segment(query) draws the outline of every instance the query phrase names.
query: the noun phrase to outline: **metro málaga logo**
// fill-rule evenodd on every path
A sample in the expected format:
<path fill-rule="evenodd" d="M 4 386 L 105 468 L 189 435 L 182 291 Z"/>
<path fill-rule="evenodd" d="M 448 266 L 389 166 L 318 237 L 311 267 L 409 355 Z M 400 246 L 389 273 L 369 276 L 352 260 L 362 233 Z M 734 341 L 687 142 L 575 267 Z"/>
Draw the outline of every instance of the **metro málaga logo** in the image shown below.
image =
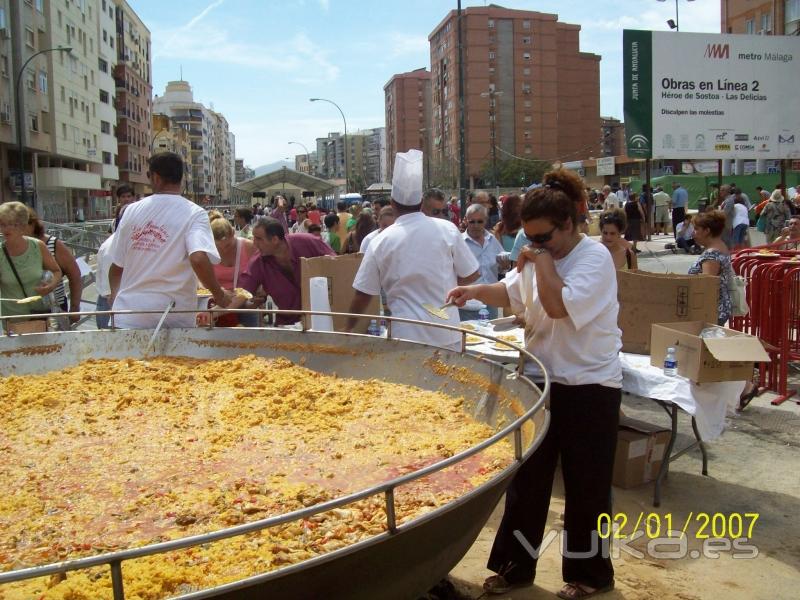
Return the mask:
<path fill-rule="evenodd" d="M 705 52 L 705 58 L 730 59 L 730 53 L 729 44 L 707 44 Z"/>

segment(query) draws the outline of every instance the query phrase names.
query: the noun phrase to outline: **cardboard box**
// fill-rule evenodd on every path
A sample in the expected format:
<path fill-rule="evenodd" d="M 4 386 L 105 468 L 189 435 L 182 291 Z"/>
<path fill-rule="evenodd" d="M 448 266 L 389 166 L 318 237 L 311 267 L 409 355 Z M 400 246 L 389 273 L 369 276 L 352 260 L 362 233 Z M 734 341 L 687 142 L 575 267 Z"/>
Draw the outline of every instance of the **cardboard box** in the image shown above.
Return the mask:
<path fill-rule="evenodd" d="M 310 287 L 309 280 L 313 277 L 325 277 L 328 281 L 328 289 L 330 304 L 332 312 L 349 312 L 351 302 L 355 295 L 355 291 L 352 286 L 363 256 L 362 254 L 347 254 L 338 256 L 323 256 L 311 258 L 301 258 L 301 310 L 310 310 Z M 365 313 L 378 316 L 380 308 L 380 299 L 377 295 L 370 302 Z M 366 333 L 369 326 L 369 319 L 358 319 L 353 331 L 357 333 Z M 343 317 L 334 317 L 333 321 L 334 331 L 344 331 L 347 319 Z M 310 317 L 305 317 L 305 326 L 310 328 Z"/>
<path fill-rule="evenodd" d="M 633 271 L 617 271 L 619 310 L 618 325 L 622 331 L 623 351 L 640 354 L 650 354 L 651 325 L 657 323 L 688 321 L 716 321 L 719 290 L 719 277 L 707 275 L 685 275 L 663 274 L 635 270 Z"/>
<path fill-rule="evenodd" d="M 753 374 L 753 364 L 757 362 L 769 362 L 770 358 L 757 337 L 702 321 L 654 324 L 652 328 L 651 351 L 651 365 L 662 367 L 667 348 L 671 346 L 676 349 L 677 369 L 679 374 L 697 383 L 729 381 L 749 381 Z M 702 338 L 698 335 L 705 327 L 712 327 L 724 333 L 726 337 Z"/>
<path fill-rule="evenodd" d="M 630 488 L 655 480 L 665 456 L 666 449 L 671 434 L 670 429 L 625 417 L 621 417 L 619 426 L 612 483 L 617 487 Z"/>

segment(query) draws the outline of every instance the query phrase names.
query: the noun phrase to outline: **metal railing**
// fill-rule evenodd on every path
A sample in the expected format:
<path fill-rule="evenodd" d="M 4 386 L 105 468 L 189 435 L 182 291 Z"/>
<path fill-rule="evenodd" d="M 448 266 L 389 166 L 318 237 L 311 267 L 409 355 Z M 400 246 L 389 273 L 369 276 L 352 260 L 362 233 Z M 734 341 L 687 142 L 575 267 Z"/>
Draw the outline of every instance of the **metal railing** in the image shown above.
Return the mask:
<path fill-rule="evenodd" d="M 392 341 L 392 323 L 401 323 L 449 330 L 461 334 L 461 354 L 466 352 L 466 335 L 473 335 L 485 338 L 519 351 L 520 358 L 515 375 L 539 391 L 539 398 L 533 406 L 515 420 L 482 442 L 455 455 L 425 467 L 355 493 L 296 511 L 212 532 L 115 552 L 0 573 L 0 584 L 21 581 L 109 564 L 114 600 L 124 600 L 124 585 L 121 565 L 125 561 L 201 545 L 260 531 L 342 507 L 373 496 L 383 495 L 387 531 L 370 539 L 394 535 L 402 528 L 410 528 L 418 520 L 431 518 L 441 507 L 398 527 L 395 509 L 395 490 L 399 487 L 443 470 L 478 454 L 513 434 L 514 465 L 521 463 L 536 450 L 541 443 L 550 421 L 549 413 L 545 411 L 542 435 L 535 437 L 527 452 L 523 450 L 523 427 L 529 422 L 533 423 L 535 415 L 548 405 L 550 379 L 542 362 L 523 348 L 494 336 L 453 326 L 394 317 L 380 317 L 387 322 L 387 341 Z M 265 309 L 221 309 L 220 313 L 265 313 L 310 316 L 349 317 L 374 319 L 377 315 L 371 315 L 316 311 Z M 253 580 L 265 578 L 265 574 L 179 596 L 182 600 L 200 600 L 253 585 Z M 541 388 L 523 376 L 524 365 L 529 361 L 537 364 L 544 382 Z M 100 311 L 81 313 L 62 313 L 68 316 L 75 314 L 86 316 L 108 313 L 113 321 L 115 315 L 134 314 L 163 314 L 161 310 L 144 311 Z M 322 555 L 326 557 L 348 553 L 364 541 Z M 277 577 L 281 573 L 300 566 L 296 564 L 267 573 Z M 19 316 L 0 317 L 4 331 L 6 321 L 19 320 Z M 305 327 L 305 319 L 301 319 L 300 333 L 315 331 Z M 196 310 L 174 310 L 170 314 L 196 313 Z M 450 506 L 465 500 L 463 497 L 444 506 Z M 332 332 L 332 335 L 363 335 L 348 333 Z M 307 564 L 322 557 L 316 557 L 299 564 Z M 509 466 L 494 477 L 503 476 Z M 30 336 L 50 334 L 19 334 Z M 206 329 L 214 329 L 213 323 Z M 486 482 L 477 489 L 490 483 Z"/>

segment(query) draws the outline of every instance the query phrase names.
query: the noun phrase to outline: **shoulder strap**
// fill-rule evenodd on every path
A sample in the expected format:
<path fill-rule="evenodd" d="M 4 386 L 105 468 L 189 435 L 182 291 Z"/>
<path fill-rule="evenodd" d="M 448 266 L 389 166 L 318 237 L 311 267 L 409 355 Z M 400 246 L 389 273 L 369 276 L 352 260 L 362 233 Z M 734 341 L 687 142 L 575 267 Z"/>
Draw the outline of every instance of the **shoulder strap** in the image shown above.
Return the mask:
<path fill-rule="evenodd" d="M 242 248 L 243 244 L 243 239 L 236 237 L 236 243 L 237 245 L 234 266 L 233 287 L 235 291 L 238 282 L 238 278 L 240 267 L 240 261 Z"/>
<path fill-rule="evenodd" d="M 20 277 L 7 249 L 5 244 L 3 244 L 2 248 L 8 262 L 22 291 L 24 299 L 28 297 L 28 295 L 22 282 Z"/>

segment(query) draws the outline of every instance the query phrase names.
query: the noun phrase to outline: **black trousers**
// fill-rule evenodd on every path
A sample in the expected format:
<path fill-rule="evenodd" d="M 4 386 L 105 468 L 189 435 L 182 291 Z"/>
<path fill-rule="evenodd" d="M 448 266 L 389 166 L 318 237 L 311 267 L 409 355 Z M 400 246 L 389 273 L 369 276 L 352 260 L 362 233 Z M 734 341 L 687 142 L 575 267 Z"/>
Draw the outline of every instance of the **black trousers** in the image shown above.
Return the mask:
<path fill-rule="evenodd" d="M 676 234 L 678 224 L 682 223 L 685 219 L 686 209 L 683 207 L 676 207 L 672 209 L 672 221 L 673 235 L 676 240 L 677 238 L 677 232 Z"/>
<path fill-rule="evenodd" d="M 565 492 L 565 509 L 564 524 L 567 554 L 584 553 L 582 557 L 562 557 L 562 574 L 564 581 L 581 583 L 594 588 L 609 586 L 613 580 L 614 573 L 610 558 L 604 548 L 609 540 L 600 540 L 597 534 L 598 517 L 603 513 L 611 514 L 611 484 L 622 390 L 598 385 L 568 386 L 554 383 L 551 388 L 551 425 L 540 448 L 522 465 L 506 493 L 505 513 L 497 533 L 487 567 L 514 583 L 531 581 L 535 575 L 537 561 L 527 548 L 539 549 L 544 535 L 557 459 L 561 458 Z M 557 551 L 559 546 L 556 539 L 547 551 Z M 523 536 L 528 544 L 522 545 L 515 532 Z"/>

